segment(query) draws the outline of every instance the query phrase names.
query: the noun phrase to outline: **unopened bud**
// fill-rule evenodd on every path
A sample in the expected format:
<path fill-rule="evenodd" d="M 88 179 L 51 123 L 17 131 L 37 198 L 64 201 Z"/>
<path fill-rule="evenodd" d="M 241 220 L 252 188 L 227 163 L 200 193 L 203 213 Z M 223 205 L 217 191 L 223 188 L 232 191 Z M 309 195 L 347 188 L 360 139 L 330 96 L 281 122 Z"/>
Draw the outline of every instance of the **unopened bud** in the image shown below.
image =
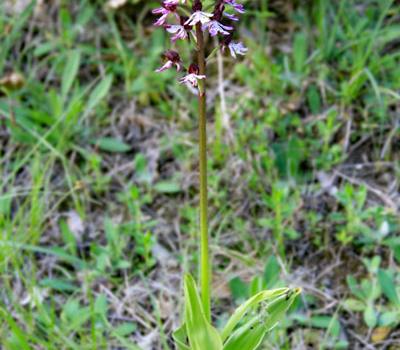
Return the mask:
<path fill-rule="evenodd" d="M 189 66 L 188 71 L 189 74 L 194 74 L 199 75 L 200 70 L 198 65 L 194 63 L 193 63 Z"/>
<path fill-rule="evenodd" d="M 181 59 L 179 53 L 173 50 L 167 50 L 163 55 L 166 60 L 176 63 L 181 61 Z"/>
<path fill-rule="evenodd" d="M 195 0 L 193 4 L 192 8 L 194 12 L 198 11 L 202 11 L 203 7 L 202 2 L 201 0 Z"/>

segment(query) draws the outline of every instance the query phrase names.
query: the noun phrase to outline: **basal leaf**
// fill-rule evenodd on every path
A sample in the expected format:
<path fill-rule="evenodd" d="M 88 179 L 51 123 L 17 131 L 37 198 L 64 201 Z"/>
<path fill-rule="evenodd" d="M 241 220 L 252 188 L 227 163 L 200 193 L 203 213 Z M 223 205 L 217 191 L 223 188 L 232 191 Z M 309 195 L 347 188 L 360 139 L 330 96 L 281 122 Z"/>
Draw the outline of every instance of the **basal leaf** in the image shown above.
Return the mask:
<path fill-rule="evenodd" d="M 249 299 L 235 310 L 235 311 L 228 321 L 221 333 L 221 337 L 224 342 L 241 320 L 245 314 L 255 306 L 262 302 L 266 302 L 271 301 L 275 299 L 280 296 L 287 294 L 290 290 L 287 288 L 278 288 L 280 289 L 269 290 L 263 291 L 255 295 Z"/>
<path fill-rule="evenodd" d="M 194 279 L 189 275 L 185 275 L 185 322 L 191 350 L 222 350 L 223 348 L 221 337 L 216 329 L 207 321 L 196 286 Z"/>
<path fill-rule="evenodd" d="M 253 319 L 237 329 L 229 338 L 224 346 L 223 350 L 254 350 L 258 348 L 261 344 L 264 338 L 266 333 L 266 328 L 259 316 Z"/>
<path fill-rule="evenodd" d="M 283 295 L 275 299 L 271 302 L 267 304 L 266 309 L 267 316 L 265 322 L 265 326 L 268 332 L 269 331 L 276 326 L 278 322 L 282 319 L 287 311 L 301 292 L 301 289 L 295 288 L 296 289 L 291 289 Z"/>
<path fill-rule="evenodd" d="M 247 321 L 230 335 L 224 346 L 224 350 L 256 350 L 261 344 L 266 333 L 276 326 L 277 323 L 281 320 L 300 292 L 300 289 L 288 289 L 286 293 L 274 298 L 266 304 L 265 309 L 261 309 L 259 315 L 256 316 Z"/>
<path fill-rule="evenodd" d="M 187 344 L 187 339 L 188 339 L 187 335 L 186 324 L 183 324 L 183 325 L 173 332 L 173 339 L 174 339 L 177 350 L 190 350 L 190 348 Z"/>

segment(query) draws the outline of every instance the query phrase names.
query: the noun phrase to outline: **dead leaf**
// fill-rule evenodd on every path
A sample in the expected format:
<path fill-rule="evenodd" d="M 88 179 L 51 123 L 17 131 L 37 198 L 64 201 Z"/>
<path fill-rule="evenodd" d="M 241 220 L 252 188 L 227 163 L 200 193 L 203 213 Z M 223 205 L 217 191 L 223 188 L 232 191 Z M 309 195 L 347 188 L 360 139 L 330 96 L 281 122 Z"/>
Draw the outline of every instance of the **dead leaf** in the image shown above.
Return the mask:
<path fill-rule="evenodd" d="M 166 320 L 164 319 L 168 319 L 172 314 L 173 316 L 176 307 L 173 300 L 172 300 L 165 295 L 161 295 L 159 301 L 159 310 L 161 319 Z"/>
<path fill-rule="evenodd" d="M 378 343 L 383 341 L 387 339 L 392 329 L 388 327 L 378 327 L 374 329 L 371 336 L 371 339 L 373 343 Z"/>

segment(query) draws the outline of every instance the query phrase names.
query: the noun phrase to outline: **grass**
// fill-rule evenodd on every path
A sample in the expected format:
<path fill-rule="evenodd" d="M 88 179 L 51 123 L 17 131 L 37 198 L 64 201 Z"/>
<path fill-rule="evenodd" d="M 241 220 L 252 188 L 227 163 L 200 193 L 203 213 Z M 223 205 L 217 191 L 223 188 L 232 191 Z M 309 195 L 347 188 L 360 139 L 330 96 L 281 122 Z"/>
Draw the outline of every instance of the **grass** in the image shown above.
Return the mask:
<path fill-rule="evenodd" d="M 157 2 L 135 0 L 116 13 L 104 9 L 102 2 L 84 0 L 56 5 L 29 6 L 21 13 L 10 10 L 7 0 L 0 5 L 0 79 L 16 71 L 24 77 L 24 87 L 1 92 L 0 107 L 0 338 L 3 349 L 171 349 L 170 332 L 177 325 L 182 297 L 180 282 L 183 271 L 198 264 L 195 240 L 197 236 L 197 130 L 195 98 L 184 87 L 176 85 L 173 74 L 158 75 L 153 72 L 168 38 L 159 30 L 152 29 L 149 11 Z M 271 334 L 263 349 L 398 349 L 400 345 L 399 274 L 400 251 L 399 230 L 399 72 L 399 6 L 395 1 L 318 0 L 302 6 L 294 1 L 247 1 L 249 9 L 241 29 L 250 53 L 238 65 L 225 64 L 223 94 L 218 83 L 218 71 L 212 72 L 209 96 L 216 104 L 209 112 L 209 150 L 210 226 L 212 250 L 218 265 L 214 286 L 218 297 L 213 315 L 221 324 L 233 308 L 225 302 L 232 295 L 237 303 L 263 288 L 291 284 L 304 287 L 304 295 L 284 323 Z"/>

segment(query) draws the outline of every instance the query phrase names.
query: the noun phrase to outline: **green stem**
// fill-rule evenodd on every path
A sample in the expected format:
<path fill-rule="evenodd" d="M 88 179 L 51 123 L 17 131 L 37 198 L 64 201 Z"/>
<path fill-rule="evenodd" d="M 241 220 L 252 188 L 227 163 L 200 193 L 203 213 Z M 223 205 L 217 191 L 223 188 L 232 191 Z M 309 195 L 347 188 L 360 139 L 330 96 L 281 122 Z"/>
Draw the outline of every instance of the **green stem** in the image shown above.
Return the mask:
<path fill-rule="evenodd" d="M 204 80 L 199 80 L 198 106 L 199 118 L 199 146 L 200 168 L 200 279 L 201 297 L 206 318 L 211 321 L 210 300 L 211 271 L 209 253 L 208 235 L 207 192 L 207 141 L 206 118 L 206 93 Z M 206 75 L 206 64 L 205 57 L 204 38 L 200 23 L 196 25 L 196 31 L 198 54 L 199 75 Z"/>

